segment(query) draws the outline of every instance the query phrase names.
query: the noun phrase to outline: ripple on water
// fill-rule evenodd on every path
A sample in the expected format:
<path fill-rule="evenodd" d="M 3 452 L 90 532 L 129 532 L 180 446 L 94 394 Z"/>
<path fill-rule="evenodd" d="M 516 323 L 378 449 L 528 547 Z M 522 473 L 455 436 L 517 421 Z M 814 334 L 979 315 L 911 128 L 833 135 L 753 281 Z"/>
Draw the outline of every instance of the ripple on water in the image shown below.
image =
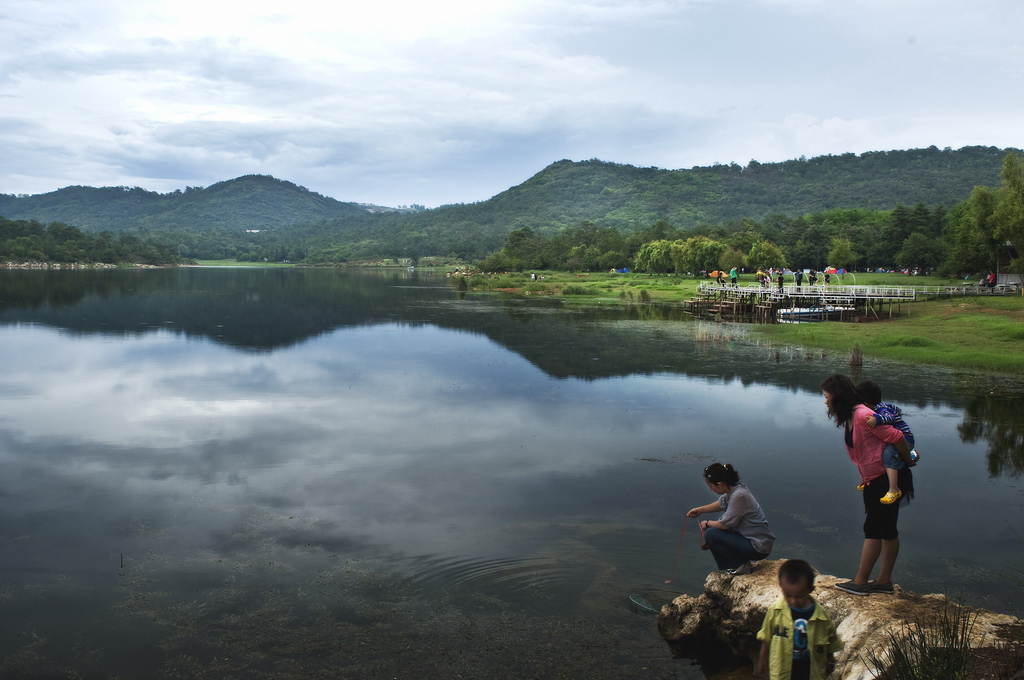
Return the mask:
<path fill-rule="evenodd" d="M 511 606 L 527 611 L 541 612 L 561 609 L 576 599 L 574 594 L 585 588 L 592 576 L 585 573 L 584 565 L 574 566 L 570 563 L 550 558 L 518 557 L 481 559 L 463 556 L 442 556 L 433 555 L 414 558 L 407 567 L 411 573 L 411 578 L 424 593 L 441 593 L 459 602 Z M 582 588 L 573 585 L 580 580 L 586 582 Z"/>

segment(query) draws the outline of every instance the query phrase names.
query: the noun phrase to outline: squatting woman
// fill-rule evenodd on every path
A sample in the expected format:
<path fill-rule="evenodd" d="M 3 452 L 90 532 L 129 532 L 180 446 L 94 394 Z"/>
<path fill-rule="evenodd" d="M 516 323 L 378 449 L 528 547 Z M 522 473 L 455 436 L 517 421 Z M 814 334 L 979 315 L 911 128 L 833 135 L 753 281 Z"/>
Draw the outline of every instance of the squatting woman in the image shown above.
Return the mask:
<path fill-rule="evenodd" d="M 702 514 L 723 511 L 722 515 L 716 520 L 708 520 L 700 523 L 705 542 L 715 558 L 718 568 L 734 574 L 746 574 L 751 572 L 750 562 L 765 559 L 771 552 L 775 538 L 770 530 L 763 511 L 751 492 L 739 480 L 739 475 L 730 464 L 715 463 L 704 469 L 703 477 L 710 490 L 720 496 L 715 502 L 688 510 L 687 517 L 698 517 Z"/>

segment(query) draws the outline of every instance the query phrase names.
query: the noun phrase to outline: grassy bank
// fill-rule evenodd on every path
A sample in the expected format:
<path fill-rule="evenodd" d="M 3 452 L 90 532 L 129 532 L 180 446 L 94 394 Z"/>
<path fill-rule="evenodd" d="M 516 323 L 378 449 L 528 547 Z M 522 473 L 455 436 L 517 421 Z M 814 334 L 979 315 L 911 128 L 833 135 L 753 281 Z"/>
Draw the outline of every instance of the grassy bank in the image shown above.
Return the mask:
<path fill-rule="evenodd" d="M 796 324 L 751 324 L 750 333 L 775 343 L 810 347 L 851 353 L 858 345 L 867 357 L 886 358 L 921 363 L 1024 374 L 1024 296 L 999 297 L 970 295 L 944 297 L 902 304 L 900 316 L 869 323 L 827 322 Z M 466 283 L 471 289 L 496 291 L 506 295 L 556 295 L 571 304 L 603 304 L 647 302 L 682 305 L 694 295 L 701 279 L 686 277 L 637 275 L 544 273 L 543 278 L 533 283 L 528 275 L 509 275 L 494 277 L 472 277 Z M 897 274 L 859 274 L 845 277 L 845 284 L 939 286 L 955 284 L 960 281 L 931 277 L 913 277 Z M 753 276 L 741 277 L 740 284 L 752 282 Z"/>
<path fill-rule="evenodd" d="M 563 297 L 568 301 L 592 299 L 634 301 L 642 296 L 655 302 L 676 303 L 682 304 L 696 293 L 700 280 L 690 277 L 607 274 L 575 274 L 555 272 L 542 272 L 534 282 L 528 274 L 476 275 L 463 279 L 453 279 L 453 285 L 463 285 L 465 289 L 494 292 L 512 296 L 550 295 Z"/>
<path fill-rule="evenodd" d="M 225 259 L 221 260 L 196 260 L 197 266 L 222 267 L 293 267 L 293 264 L 274 262 L 248 262 L 238 261 L 234 259 Z"/>
<path fill-rule="evenodd" d="M 855 346 L 860 346 L 865 356 L 869 356 L 956 367 L 982 369 L 1024 374 L 1024 298 L 1015 297 L 956 297 L 904 304 L 902 315 L 893 319 L 864 324 L 830 322 L 826 323 L 758 325 L 753 331 L 760 336 L 781 343 L 852 352 Z"/>

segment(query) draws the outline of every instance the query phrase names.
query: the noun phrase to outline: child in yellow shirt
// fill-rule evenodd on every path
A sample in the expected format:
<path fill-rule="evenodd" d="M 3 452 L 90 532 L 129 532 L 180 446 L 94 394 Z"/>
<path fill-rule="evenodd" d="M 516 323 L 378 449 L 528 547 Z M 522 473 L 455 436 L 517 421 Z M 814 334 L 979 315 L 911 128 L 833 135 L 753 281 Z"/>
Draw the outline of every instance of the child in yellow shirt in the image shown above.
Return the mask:
<path fill-rule="evenodd" d="M 841 650 L 844 645 L 828 615 L 813 596 L 815 573 L 812 566 L 802 560 L 788 560 L 780 566 L 778 574 L 782 596 L 768 608 L 762 627 L 756 637 L 763 642 L 754 674 L 762 677 L 766 667 L 770 669 L 770 680 L 824 680 L 834 670 L 834 653 Z"/>

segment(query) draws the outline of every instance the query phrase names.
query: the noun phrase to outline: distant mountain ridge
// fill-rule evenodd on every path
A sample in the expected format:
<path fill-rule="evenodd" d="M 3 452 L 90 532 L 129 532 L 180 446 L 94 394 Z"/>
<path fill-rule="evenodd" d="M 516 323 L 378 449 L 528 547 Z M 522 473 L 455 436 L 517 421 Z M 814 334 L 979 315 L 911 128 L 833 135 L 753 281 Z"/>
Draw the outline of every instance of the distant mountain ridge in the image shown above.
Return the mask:
<path fill-rule="evenodd" d="M 71 186 L 43 194 L 27 196 L 0 195 L 0 215 L 12 219 L 36 220 L 44 223 L 63 222 L 88 231 L 122 231 L 130 229 L 165 230 L 202 227 L 213 229 L 224 227 L 253 230 L 268 229 L 296 223 L 366 214 L 367 209 L 356 204 L 344 202 L 316 193 L 290 182 L 263 175 L 248 175 L 214 184 L 206 188 L 188 188 L 165 194 L 145 190 L 140 188 Z"/>
<path fill-rule="evenodd" d="M 205 187 L 163 194 L 128 187 L 98 188 L 75 186 L 35 196 L 0 195 L 0 215 L 9 219 L 67 223 L 87 231 L 120 231 L 136 229 L 169 232 L 196 257 L 223 257 L 233 253 L 258 252 L 273 240 L 282 258 L 315 249 L 333 252 L 338 257 L 363 258 L 455 253 L 463 257 L 480 258 L 501 247 L 508 232 L 525 226 L 550 235 L 585 221 L 629 232 L 663 220 L 682 230 L 702 224 L 725 224 L 746 218 L 759 220 L 773 214 L 795 216 L 835 209 L 889 210 L 900 204 L 950 207 L 969 197 L 975 185 L 997 186 L 1006 148 L 975 146 L 943 150 L 932 148 L 821 156 L 780 162 L 718 165 L 679 170 L 635 166 L 596 160 L 555 162 L 523 182 L 484 201 L 425 210 L 380 212 L 365 204 L 337 201 L 284 180 L 251 174 Z"/>

